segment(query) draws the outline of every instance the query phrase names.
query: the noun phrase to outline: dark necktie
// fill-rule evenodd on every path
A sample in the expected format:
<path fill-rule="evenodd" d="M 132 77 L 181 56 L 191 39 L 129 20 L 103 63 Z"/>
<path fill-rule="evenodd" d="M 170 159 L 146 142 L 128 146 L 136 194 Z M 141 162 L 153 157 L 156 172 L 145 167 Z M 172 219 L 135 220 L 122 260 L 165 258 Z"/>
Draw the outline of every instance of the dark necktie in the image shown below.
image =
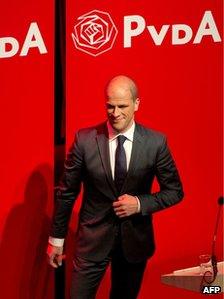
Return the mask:
<path fill-rule="evenodd" d="M 126 137 L 122 135 L 119 135 L 117 138 L 118 143 L 117 146 L 115 156 L 115 173 L 114 178 L 116 187 L 118 192 L 120 193 L 121 190 L 125 179 L 127 174 L 127 165 L 125 149 L 124 149 L 123 145 L 126 139 Z"/>

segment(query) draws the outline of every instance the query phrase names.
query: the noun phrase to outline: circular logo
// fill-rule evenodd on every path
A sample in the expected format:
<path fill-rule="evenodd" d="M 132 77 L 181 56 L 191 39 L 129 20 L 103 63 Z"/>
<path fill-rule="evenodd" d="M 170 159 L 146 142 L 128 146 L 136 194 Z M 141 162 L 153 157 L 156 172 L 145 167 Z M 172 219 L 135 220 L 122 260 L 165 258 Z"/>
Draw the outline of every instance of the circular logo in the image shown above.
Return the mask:
<path fill-rule="evenodd" d="M 111 49 L 114 43 L 118 32 L 116 27 L 112 19 L 108 13 L 102 11 L 96 10 L 87 13 L 81 16 L 76 20 L 80 21 L 74 25 L 74 29 L 72 35 L 75 47 L 81 51 L 82 51 L 93 56 L 97 56 Z"/>

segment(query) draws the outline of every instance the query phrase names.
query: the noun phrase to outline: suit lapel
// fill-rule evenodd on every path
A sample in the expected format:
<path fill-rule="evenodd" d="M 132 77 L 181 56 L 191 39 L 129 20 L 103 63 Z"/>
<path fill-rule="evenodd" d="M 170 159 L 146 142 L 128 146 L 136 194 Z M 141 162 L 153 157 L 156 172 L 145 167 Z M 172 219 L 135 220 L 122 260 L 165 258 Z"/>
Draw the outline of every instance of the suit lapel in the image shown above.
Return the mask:
<path fill-rule="evenodd" d="M 123 194 L 129 182 L 129 179 L 134 172 L 138 164 L 139 159 L 141 159 L 141 155 L 143 144 L 143 137 L 140 132 L 138 123 L 136 125 L 133 140 L 133 142 L 131 156 L 128 172 L 123 186 L 121 192 Z"/>
<path fill-rule="evenodd" d="M 117 197 L 117 193 L 116 189 L 112 176 L 110 161 L 109 146 L 109 141 L 107 129 L 106 125 L 105 123 L 102 129 L 103 130 L 98 131 L 96 138 L 98 146 L 99 152 L 103 166 L 108 182 L 116 197 Z"/>

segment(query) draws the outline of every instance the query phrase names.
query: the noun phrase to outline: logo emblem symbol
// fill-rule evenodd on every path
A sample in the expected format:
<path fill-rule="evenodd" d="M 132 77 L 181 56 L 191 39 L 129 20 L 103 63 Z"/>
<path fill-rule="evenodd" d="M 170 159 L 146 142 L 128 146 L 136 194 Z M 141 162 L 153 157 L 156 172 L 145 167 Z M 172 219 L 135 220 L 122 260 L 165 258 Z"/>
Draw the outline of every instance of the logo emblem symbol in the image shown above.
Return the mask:
<path fill-rule="evenodd" d="M 97 56 L 111 49 L 115 41 L 118 31 L 112 19 L 108 13 L 102 11 L 96 10 L 92 11 L 87 13 L 81 16 L 76 20 L 80 21 L 76 24 L 75 24 L 72 36 L 74 43 L 75 47 L 81 51 L 93 56 Z"/>

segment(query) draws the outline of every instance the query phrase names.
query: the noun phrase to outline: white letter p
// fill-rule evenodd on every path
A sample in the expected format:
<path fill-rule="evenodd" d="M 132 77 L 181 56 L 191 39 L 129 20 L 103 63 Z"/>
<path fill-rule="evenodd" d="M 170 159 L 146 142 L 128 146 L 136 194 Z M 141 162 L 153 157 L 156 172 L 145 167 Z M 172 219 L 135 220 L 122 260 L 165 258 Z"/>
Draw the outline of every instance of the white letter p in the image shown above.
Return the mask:
<path fill-rule="evenodd" d="M 137 36 L 141 34 L 144 31 L 145 27 L 145 20 L 142 16 L 136 15 L 132 15 L 134 16 L 125 16 L 124 19 L 124 47 L 126 48 L 131 47 L 131 41 L 133 36 Z M 132 23 L 136 23 L 137 25 L 138 26 L 134 29 L 130 28 L 132 27 Z"/>

